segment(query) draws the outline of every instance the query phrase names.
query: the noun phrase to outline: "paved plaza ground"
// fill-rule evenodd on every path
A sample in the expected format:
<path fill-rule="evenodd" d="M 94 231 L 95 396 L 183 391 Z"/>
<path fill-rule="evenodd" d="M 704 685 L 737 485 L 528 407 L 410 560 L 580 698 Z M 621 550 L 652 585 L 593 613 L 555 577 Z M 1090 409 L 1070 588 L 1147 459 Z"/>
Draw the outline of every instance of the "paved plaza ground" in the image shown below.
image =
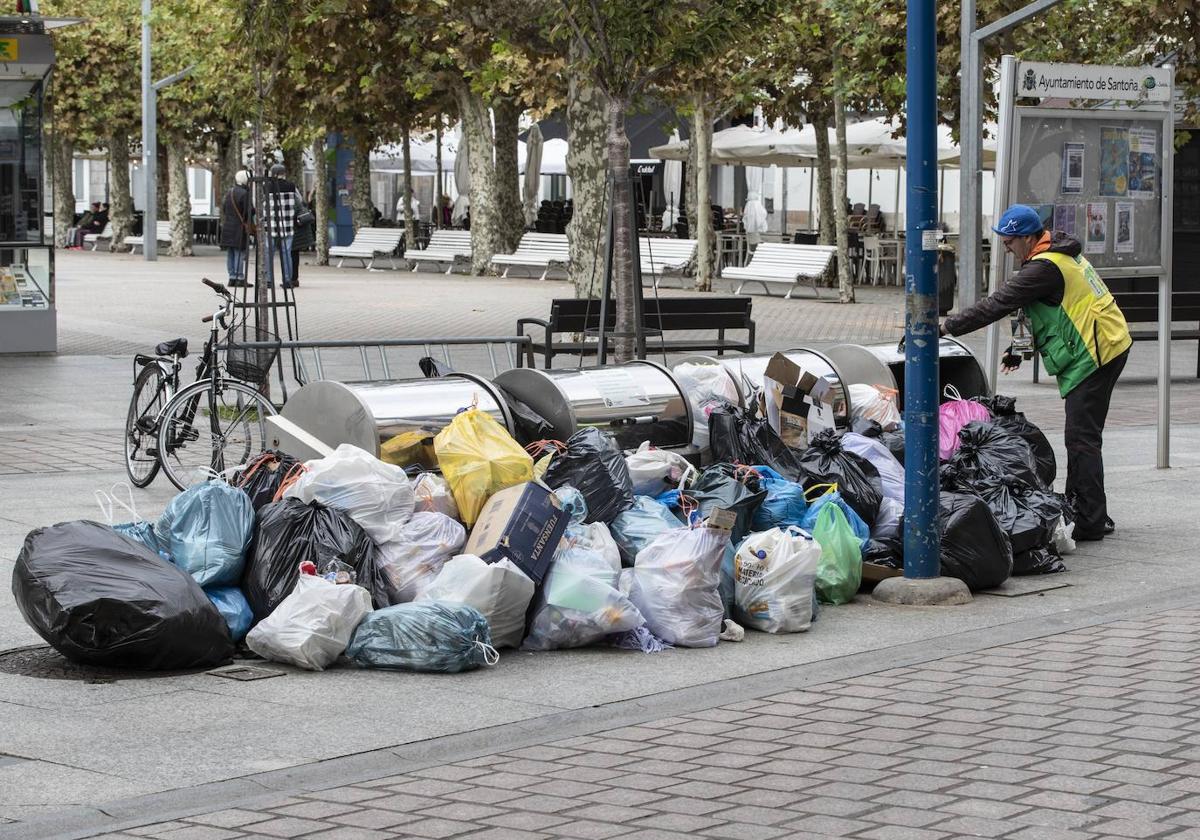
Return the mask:
<path fill-rule="evenodd" d="M 744 643 L 651 655 L 597 649 L 530 655 L 507 650 L 496 668 L 452 677 L 336 669 L 239 683 L 205 673 L 108 680 L 51 679 L 6 672 L 4 651 L 41 644 L 5 596 L 0 607 L 0 840 L 105 836 L 214 840 L 272 837 L 674 838 L 678 837 L 1057 838 L 1200 836 L 1199 577 L 1194 532 L 1200 513 L 1200 402 L 1195 343 L 1175 343 L 1172 470 L 1154 470 L 1155 343 L 1140 343 L 1115 395 L 1105 454 L 1117 536 L 1081 547 L 1064 575 L 1019 579 L 960 608 L 888 608 L 863 595 L 852 605 L 826 609 L 808 634 L 780 637 L 751 633 Z M 197 280 L 224 274 L 219 255 L 146 262 L 126 255 L 59 252 L 60 355 L 0 359 L 0 576 L 8 578 L 26 531 L 39 525 L 98 514 L 92 493 L 122 480 L 121 434 L 131 381 L 130 355 L 179 334 L 199 345 L 212 296 Z M 564 282 L 304 267 L 298 298 L 302 334 L 310 338 L 509 334 L 520 316 L 546 316 L 551 298 L 570 295 Z M 760 350 L 899 339 L 902 300 L 896 289 L 864 289 L 859 305 L 754 297 Z M 1061 452 L 1062 408 L 1052 381 L 1034 385 L 1026 369 L 1003 383 Z M 143 515 L 155 517 L 172 494 L 162 478 L 135 498 Z"/>

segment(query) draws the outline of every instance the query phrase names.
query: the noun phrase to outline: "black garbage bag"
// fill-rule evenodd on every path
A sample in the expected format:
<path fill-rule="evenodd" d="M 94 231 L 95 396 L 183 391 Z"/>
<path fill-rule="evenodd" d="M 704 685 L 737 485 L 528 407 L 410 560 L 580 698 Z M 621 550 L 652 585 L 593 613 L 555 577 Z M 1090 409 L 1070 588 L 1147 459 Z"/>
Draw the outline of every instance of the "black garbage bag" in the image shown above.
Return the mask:
<path fill-rule="evenodd" d="M 905 434 L 903 428 L 885 432 L 877 421 L 866 418 L 859 418 L 853 422 L 851 430 L 866 437 L 878 438 L 889 450 L 899 463 L 904 464 L 905 444 Z"/>
<path fill-rule="evenodd" d="M 433 357 L 429 356 L 425 356 L 418 359 L 418 365 L 422 373 L 425 378 L 437 378 L 449 375 L 455 372 L 453 368 L 448 362 L 440 361 Z"/>
<path fill-rule="evenodd" d="M 523 446 L 527 446 L 537 441 L 545 440 L 554 437 L 554 429 L 551 423 L 543 417 L 526 403 L 514 396 L 500 385 L 493 383 L 502 394 L 506 403 L 510 409 L 515 425 L 515 439 Z"/>
<path fill-rule="evenodd" d="M 903 569 L 903 516 L 900 516 L 900 528 L 895 533 L 881 539 L 871 538 L 863 552 L 863 562 L 895 569 Z"/>
<path fill-rule="evenodd" d="M 290 498 L 264 506 L 256 515 L 255 534 L 247 558 L 242 587 L 254 613 L 256 623 L 267 617 L 292 590 L 298 577 L 298 564 L 310 560 L 320 572 L 333 560 L 354 568 L 357 584 L 371 592 L 374 609 L 380 609 L 398 601 L 400 596 L 393 588 L 377 561 L 377 547 L 363 529 L 342 510 Z"/>
<path fill-rule="evenodd" d="M 941 535 L 941 575 L 961 579 L 972 591 L 998 586 L 1010 576 L 1013 566 L 1013 556 L 1009 540 L 984 500 L 973 494 L 942 491 L 939 500 L 939 523 Z"/>
<path fill-rule="evenodd" d="M 810 440 L 810 444 L 801 457 L 801 465 L 805 474 L 804 483 L 806 489 L 822 484 L 835 484 L 842 497 L 869 527 L 873 527 L 878 518 L 882 497 L 882 484 L 878 471 L 867 459 L 843 449 L 838 435 L 833 429 L 826 429 Z"/>
<path fill-rule="evenodd" d="M 619 514 L 633 506 L 634 499 L 632 481 L 622 452 L 596 428 L 588 427 L 577 432 L 566 441 L 566 450 L 554 456 L 543 477 L 544 484 L 553 489 L 569 484 L 579 490 L 585 499 L 588 511 L 585 522 L 610 522 Z"/>
<path fill-rule="evenodd" d="M 759 415 L 756 408 L 742 409 L 728 403 L 724 403 L 713 409 L 709 416 L 710 444 L 714 461 L 748 465 L 761 465 L 770 467 L 790 481 L 802 482 L 803 473 L 798 453 L 786 445 L 765 419 Z"/>
<path fill-rule="evenodd" d="M 971 479 L 966 479 L 961 468 L 946 463 L 941 471 L 942 485 L 947 489 L 976 494 L 987 503 L 1001 528 L 1009 537 L 1014 556 L 1019 553 L 1051 545 L 1055 527 L 1061 514 L 1061 502 L 1056 495 L 1033 487 L 1015 477 L 987 474 Z"/>
<path fill-rule="evenodd" d="M 967 479 L 973 480 L 984 475 L 1007 476 L 1016 478 L 1036 488 L 1050 490 L 1039 477 L 1036 462 L 1029 445 L 1020 437 L 992 421 L 971 421 L 959 431 L 960 447 L 951 460 Z"/>
<path fill-rule="evenodd" d="M 288 472 L 298 463 L 297 459 L 279 450 L 270 449 L 263 452 L 248 462 L 245 467 L 234 475 L 231 484 L 243 490 L 250 498 L 255 511 L 272 502 L 275 495 Z"/>
<path fill-rule="evenodd" d="M 1037 473 L 1044 487 L 1052 487 L 1057 473 L 1056 457 L 1053 448 L 1042 431 L 1021 412 L 1015 410 L 1016 398 L 999 395 L 991 397 L 980 397 L 974 398 L 990 410 L 995 424 L 1021 437 L 1029 446 L 1035 459 Z"/>
<path fill-rule="evenodd" d="M 696 502 L 702 518 L 708 517 L 716 508 L 728 511 L 736 515 L 736 521 L 732 529 L 731 541 L 734 545 L 750 532 L 753 513 L 766 498 L 767 490 L 762 487 L 760 476 L 753 469 L 728 463 L 719 463 L 709 467 L 702 472 L 693 486 L 683 494 Z"/>
<path fill-rule="evenodd" d="M 1020 576 L 1052 574 L 1068 571 L 1065 563 L 1053 546 L 1046 546 L 1015 554 L 1013 560 L 1013 576 Z"/>
<path fill-rule="evenodd" d="M 214 667 L 230 660 L 235 649 L 225 620 L 192 577 L 139 542 L 93 521 L 72 521 L 29 532 L 13 570 L 12 592 L 24 619 L 47 642 L 69 660 L 87 665 L 144 670 L 177 670 Z"/>

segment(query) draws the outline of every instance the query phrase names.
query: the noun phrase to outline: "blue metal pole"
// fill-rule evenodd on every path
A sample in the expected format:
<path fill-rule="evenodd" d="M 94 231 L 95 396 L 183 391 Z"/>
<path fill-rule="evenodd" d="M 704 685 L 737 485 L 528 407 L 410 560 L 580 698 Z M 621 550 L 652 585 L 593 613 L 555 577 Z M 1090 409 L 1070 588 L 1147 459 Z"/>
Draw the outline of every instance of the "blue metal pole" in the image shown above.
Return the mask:
<path fill-rule="evenodd" d="M 937 196 L 936 173 L 936 60 L 934 0 L 909 0 L 907 7 L 907 129 L 906 298 L 904 414 L 906 427 L 905 466 L 904 573 L 907 578 L 931 578 L 940 575 L 938 452 L 939 354 L 936 265 Z"/>

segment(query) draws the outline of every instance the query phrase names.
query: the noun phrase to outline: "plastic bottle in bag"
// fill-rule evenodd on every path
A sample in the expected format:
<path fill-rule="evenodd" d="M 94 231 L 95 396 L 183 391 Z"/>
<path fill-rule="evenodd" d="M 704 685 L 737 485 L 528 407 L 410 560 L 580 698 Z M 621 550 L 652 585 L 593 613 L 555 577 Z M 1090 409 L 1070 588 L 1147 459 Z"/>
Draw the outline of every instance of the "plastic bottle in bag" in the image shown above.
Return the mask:
<path fill-rule="evenodd" d="M 811 624 L 814 587 L 821 556 L 821 546 L 799 528 L 775 528 L 748 536 L 736 550 L 734 562 L 736 620 L 745 626 L 769 633 L 789 633 L 806 631 Z"/>

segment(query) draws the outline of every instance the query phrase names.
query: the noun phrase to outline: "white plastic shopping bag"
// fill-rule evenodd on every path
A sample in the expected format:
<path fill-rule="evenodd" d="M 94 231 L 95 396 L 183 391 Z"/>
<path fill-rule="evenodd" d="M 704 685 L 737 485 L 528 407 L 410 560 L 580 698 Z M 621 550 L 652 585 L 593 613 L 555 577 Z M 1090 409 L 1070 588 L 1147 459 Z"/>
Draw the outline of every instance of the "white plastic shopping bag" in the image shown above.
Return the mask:
<path fill-rule="evenodd" d="M 720 566 L 729 542 L 729 532 L 702 526 L 665 532 L 638 553 L 630 580 L 630 599 L 642 614 L 652 633 L 669 644 L 687 647 L 711 647 L 717 644 L 722 628 L 724 606 L 719 590 Z"/>
<path fill-rule="evenodd" d="M 708 415 L 714 406 L 725 401 L 738 405 L 741 399 L 732 378 L 722 365 L 684 362 L 674 366 L 672 372 L 687 396 L 692 408 L 693 420 L 693 444 L 702 450 L 709 449 L 709 432 Z"/>
<path fill-rule="evenodd" d="M 894 429 L 902 422 L 901 414 L 897 406 L 895 389 L 884 386 L 858 383 L 853 383 L 848 386 L 852 412 L 852 420 L 865 419 L 876 420 L 886 432 Z"/>
<path fill-rule="evenodd" d="M 445 564 L 436 578 L 417 600 L 464 603 L 477 610 L 487 619 L 491 632 L 492 644 L 496 647 L 519 647 L 524 635 L 526 613 L 535 592 L 535 583 L 508 559 L 489 565 L 476 555 L 465 554 L 454 557 Z"/>
<path fill-rule="evenodd" d="M 415 511 L 421 511 L 441 513 L 455 520 L 459 519 L 459 511 L 452 492 L 445 479 L 434 473 L 421 473 L 413 482 L 415 498 Z"/>
<path fill-rule="evenodd" d="M 655 497 L 667 491 L 678 487 L 689 473 L 694 472 L 694 468 L 679 454 L 669 450 L 653 448 L 647 440 L 634 452 L 626 457 L 625 461 L 631 478 L 634 494 Z"/>
<path fill-rule="evenodd" d="M 460 523 L 441 513 L 418 511 L 402 527 L 401 535 L 396 539 L 379 545 L 378 564 L 396 590 L 399 603 L 413 601 L 432 583 L 448 560 L 462 550 L 466 540 L 466 531 Z"/>
<path fill-rule="evenodd" d="M 786 529 L 777 528 L 748 536 L 738 548 L 734 558 L 735 604 L 738 619 L 746 626 L 769 633 L 789 633 L 806 631 L 811 624 L 814 587 L 822 548 L 800 528 L 790 527 Z"/>
<path fill-rule="evenodd" d="M 414 508 L 414 492 L 412 484 L 402 468 L 384 462 L 351 444 L 341 444 L 330 456 L 305 462 L 307 469 L 283 494 L 283 498 L 296 498 L 306 503 L 314 501 L 343 510 L 362 527 L 376 543 L 388 542 L 400 536 L 402 526 L 409 520 Z"/>
<path fill-rule="evenodd" d="M 310 670 L 323 670 L 335 661 L 346 648 L 358 624 L 372 611 L 372 600 L 367 590 L 354 584 L 336 584 L 320 577 L 302 572 L 293 590 L 268 617 L 252 628 L 246 638 L 246 645 L 254 652 L 268 660 L 291 664 Z"/>

